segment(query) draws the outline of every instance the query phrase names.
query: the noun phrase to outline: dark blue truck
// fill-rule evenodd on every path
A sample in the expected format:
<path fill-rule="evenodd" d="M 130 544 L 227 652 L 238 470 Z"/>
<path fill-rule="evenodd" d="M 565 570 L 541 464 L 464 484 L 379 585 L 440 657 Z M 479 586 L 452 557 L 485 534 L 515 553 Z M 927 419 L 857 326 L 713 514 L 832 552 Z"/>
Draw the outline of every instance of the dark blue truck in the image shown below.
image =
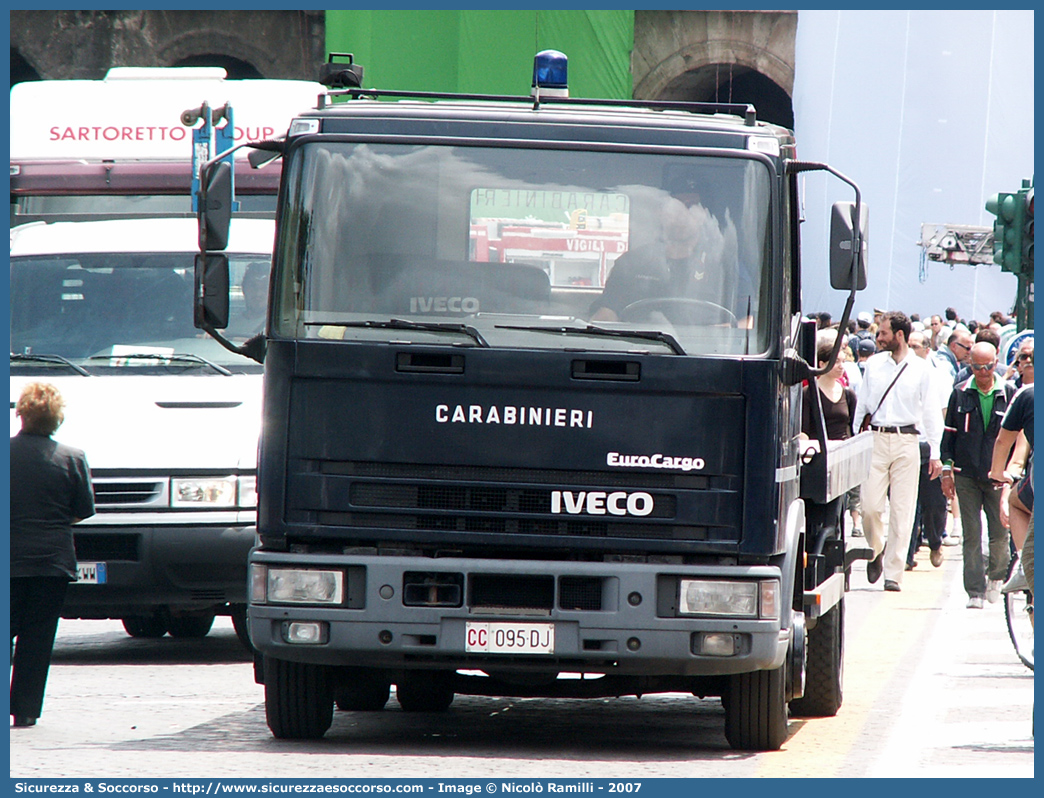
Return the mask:
<path fill-rule="evenodd" d="M 331 725 L 333 710 L 382 710 L 393 686 L 405 711 L 446 711 L 456 695 L 597 697 L 666 692 L 722 697 L 728 741 L 735 749 L 777 749 L 786 738 L 788 714 L 833 715 L 842 702 L 843 595 L 852 561 L 866 554 L 845 542 L 840 498 L 870 467 L 867 435 L 841 443 L 826 441 L 819 408 L 813 412 L 818 453 L 800 445 L 801 384 L 815 376 L 815 325 L 801 313 L 798 173 L 825 169 L 851 185 L 856 201 L 834 205 L 831 284 L 849 293 L 845 318 L 865 280 L 866 214 L 856 185 L 826 165 L 796 161 L 792 131 L 758 121 L 752 106 L 568 99 L 561 54 L 538 55 L 531 97 L 412 94 L 363 89 L 357 64 L 328 66 L 329 95 L 293 121 L 285 139 L 258 143 L 258 158 L 283 157 L 267 330 L 251 351 L 265 366 L 264 419 L 258 478 L 260 543 L 250 554 L 249 627 L 271 732 L 279 738 L 320 738 Z M 228 305 L 221 232 L 227 212 L 227 177 L 218 163 L 204 170 L 196 323 L 219 337 Z"/>

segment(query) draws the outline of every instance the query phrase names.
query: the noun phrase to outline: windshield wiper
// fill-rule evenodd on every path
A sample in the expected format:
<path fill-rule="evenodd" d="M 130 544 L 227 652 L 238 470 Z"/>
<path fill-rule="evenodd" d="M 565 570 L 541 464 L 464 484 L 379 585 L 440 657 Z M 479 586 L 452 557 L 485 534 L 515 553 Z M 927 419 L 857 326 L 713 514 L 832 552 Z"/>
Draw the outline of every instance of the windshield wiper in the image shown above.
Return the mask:
<path fill-rule="evenodd" d="M 187 353 L 143 353 L 139 352 L 115 355 L 92 355 L 89 360 L 109 360 L 130 359 L 153 360 L 162 360 L 194 363 L 206 366 L 226 376 L 232 376 L 232 372 L 224 367 L 198 355 Z"/>
<path fill-rule="evenodd" d="M 489 344 L 477 329 L 471 326 L 459 323 L 437 322 L 416 322 L 395 318 L 385 321 L 335 322 L 325 323 L 321 326 L 330 326 L 360 328 L 413 330 L 460 333 L 471 337 L 479 346 L 488 348 Z"/>
<path fill-rule="evenodd" d="M 48 363 L 65 366 L 75 371 L 83 376 L 92 376 L 87 370 L 72 362 L 68 359 L 62 356 L 53 354 L 22 354 L 10 353 L 10 362 L 31 362 Z"/>
<path fill-rule="evenodd" d="M 620 330 L 603 328 L 593 325 L 578 327 L 561 326 L 557 327 L 534 326 L 494 325 L 498 329 L 504 329 L 563 334 L 576 334 L 650 340 L 664 344 L 675 354 L 682 355 L 686 354 L 684 350 L 674 337 L 661 331 L 635 330 Z"/>

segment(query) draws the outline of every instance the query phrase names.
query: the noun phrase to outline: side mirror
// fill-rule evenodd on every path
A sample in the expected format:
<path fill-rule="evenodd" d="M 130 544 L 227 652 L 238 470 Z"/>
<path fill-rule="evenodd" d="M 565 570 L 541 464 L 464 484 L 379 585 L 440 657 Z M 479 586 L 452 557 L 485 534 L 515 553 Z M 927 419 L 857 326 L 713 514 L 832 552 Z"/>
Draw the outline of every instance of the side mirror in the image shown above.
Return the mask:
<path fill-rule="evenodd" d="M 208 253 L 195 256 L 194 326 L 202 330 L 208 326 L 218 329 L 227 328 L 229 319 L 229 294 L 230 286 L 228 257 L 221 253 Z"/>
<path fill-rule="evenodd" d="M 227 248 L 233 203 L 232 180 L 232 166 L 226 161 L 219 161 L 204 169 L 200 179 L 199 226 L 199 241 L 200 249 L 205 251 L 222 250 Z"/>
<path fill-rule="evenodd" d="M 860 217 L 856 226 L 854 202 L 838 202 L 833 205 L 832 212 L 830 236 L 830 279 L 832 288 L 844 290 L 864 290 L 867 284 L 868 218 L 868 209 L 866 203 L 860 203 Z M 859 252 L 853 252 L 853 236 L 855 232 Z"/>

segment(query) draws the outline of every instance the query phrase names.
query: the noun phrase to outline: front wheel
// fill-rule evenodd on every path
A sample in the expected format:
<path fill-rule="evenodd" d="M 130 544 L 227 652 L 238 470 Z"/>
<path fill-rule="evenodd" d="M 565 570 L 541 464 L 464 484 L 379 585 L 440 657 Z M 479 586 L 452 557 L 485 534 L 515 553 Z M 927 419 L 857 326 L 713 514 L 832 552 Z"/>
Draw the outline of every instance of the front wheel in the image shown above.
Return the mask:
<path fill-rule="evenodd" d="M 734 749 L 763 751 L 778 750 L 787 738 L 787 704 L 785 698 L 785 665 L 773 670 L 731 675 L 726 693 L 723 699 L 726 715 L 725 731 L 727 740 Z"/>
<path fill-rule="evenodd" d="M 267 723 L 274 737 L 281 739 L 320 739 L 332 724 L 333 710 L 333 692 L 329 669 L 321 665 L 291 662 L 265 657 L 263 665 L 264 673 L 266 716 Z"/>
<path fill-rule="evenodd" d="M 817 625 L 808 632 L 808 652 L 806 685 L 803 697 L 790 702 L 790 710 L 795 716 L 816 717 L 828 717 L 836 715 L 842 703 L 843 693 L 844 623 L 844 598 L 817 620 Z"/>
<path fill-rule="evenodd" d="M 1005 615 L 1009 636 L 1021 661 L 1030 669 L 1034 670 L 1034 639 L 1033 594 L 1030 590 L 1026 589 L 1008 592 L 1004 596 Z M 1009 566 L 1008 579 L 1012 577 L 1020 566 L 1020 558 L 1016 555 Z"/>

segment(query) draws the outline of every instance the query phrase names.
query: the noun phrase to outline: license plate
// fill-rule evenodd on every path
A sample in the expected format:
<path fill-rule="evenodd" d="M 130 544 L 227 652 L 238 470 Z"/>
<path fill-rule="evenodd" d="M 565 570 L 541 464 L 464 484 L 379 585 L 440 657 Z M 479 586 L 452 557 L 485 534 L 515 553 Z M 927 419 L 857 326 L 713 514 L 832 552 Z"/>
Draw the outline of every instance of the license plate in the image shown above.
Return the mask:
<path fill-rule="evenodd" d="M 76 584 L 104 584 L 107 580 L 107 572 L 106 563 L 102 562 L 78 562 Z"/>
<path fill-rule="evenodd" d="M 531 654 L 554 654 L 555 627 L 553 623 L 474 622 L 467 622 L 465 651 L 470 652 Z"/>

